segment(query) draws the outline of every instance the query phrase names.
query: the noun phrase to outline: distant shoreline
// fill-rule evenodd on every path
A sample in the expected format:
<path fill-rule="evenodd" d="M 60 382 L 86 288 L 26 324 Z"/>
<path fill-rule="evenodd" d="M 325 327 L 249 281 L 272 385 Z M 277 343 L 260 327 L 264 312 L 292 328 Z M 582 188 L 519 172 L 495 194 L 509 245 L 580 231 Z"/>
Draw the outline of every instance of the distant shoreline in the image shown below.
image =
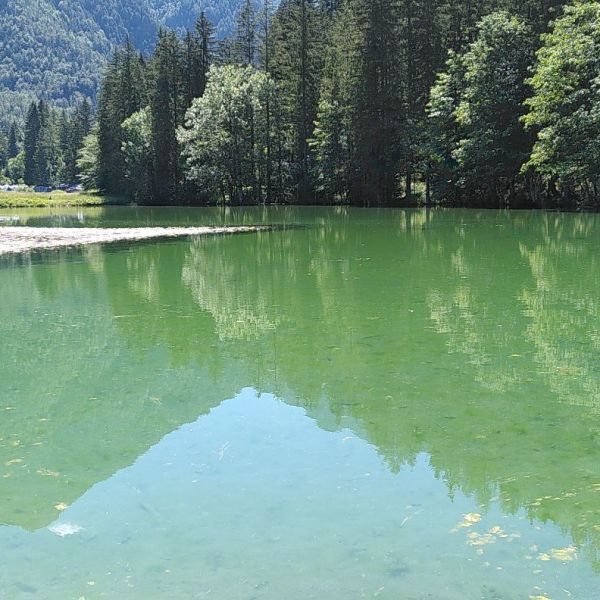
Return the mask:
<path fill-rule="evenodd" d="M 47 193 L 25 192 L 6 192 L 0 191 L 0 208 L 44 208 L 67 207 L 77 207 L 115 205 L 125 205 L 129 203 L 121 198 L 88 193 L 68 193 L 60 191 L 54 191 Z"/>
<path fill-rule="evenodd" d="M 570 212 L 593 213 L 600 212 L 597 206 L 585 206 L 575 207 L 571 205 L 527 207 L 521 206 L 510 207 L 492 206 L 486 203 L 477 204 L 469 203 L 453 205 L 437 204 L 422 204 L 406 199 L 394 203 L 371 206 L 364 206 L 347 203 L 279 203 L 275 202 L 268 204 L 253 203 L 241 204 L 228 203 L 224 205 L 220 202 L 202 203 L 195 204 L 185 203 L 178 204 L 160 203 L 141 204 L 132 202 L 126 198 L 85 192 L 68 194 L 61 191 L 55 191 L 48 193 L 22 192 L 0 192 L 0 209 L 45 208 L 63 208 L 108 207 L 112 206 L 158 208 L 209 208 L 213 207 L 244 208 L 263 206 L 283 207 L 287 206 L 298 207 L 342 207 L 373 210 L 382 209 L 462 209 L 485 210 L 509 210 L 516 211 L 527 210 L 551 212 Z"/>

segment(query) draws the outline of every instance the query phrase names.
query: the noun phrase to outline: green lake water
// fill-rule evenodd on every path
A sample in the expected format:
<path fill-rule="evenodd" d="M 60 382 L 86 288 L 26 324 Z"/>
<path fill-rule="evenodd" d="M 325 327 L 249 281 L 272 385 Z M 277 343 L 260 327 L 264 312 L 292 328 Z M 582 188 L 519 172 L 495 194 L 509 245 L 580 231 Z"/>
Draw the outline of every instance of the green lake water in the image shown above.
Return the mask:
<path fill-rule="evenodd" d="M 270 233 L 97 246 L 0 257 L 0 599 L 83 599 L 350 600 L 355 598 L 408 599 L 600 599 L 600 216 L 525 212 L 310 209 L 90 209 L 0 211 L 13 225 L 100 226 L 276 223 L 287 226 Z"/>

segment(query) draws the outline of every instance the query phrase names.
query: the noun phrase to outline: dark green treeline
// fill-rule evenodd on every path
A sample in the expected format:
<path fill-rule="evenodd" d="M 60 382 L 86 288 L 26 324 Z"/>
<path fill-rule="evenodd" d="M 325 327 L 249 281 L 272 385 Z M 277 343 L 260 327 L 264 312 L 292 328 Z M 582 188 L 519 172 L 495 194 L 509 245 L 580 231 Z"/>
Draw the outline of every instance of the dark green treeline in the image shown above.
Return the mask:
<path fill-rule="evenodd" d="M 600 3 L 585 1 L 564 7 L 562 0 L 320 0 L 247 1 L 242 5 L 232 37 L 216 42 L 210 22 L 201 14 L 194 30 L 181 37 L 169 31 L 161 31 L 152 57 L 140 56 L 129 43 L 116 53 L 106 73 L 98 103 L 97 128 L 83 146 L 79 168 L 86 185 L 147 204 L 271 203 L 316 204 L 344 203 L 363 206 L 411 205 L 416 203 L 500 207 L 592 207 L 599 203 L 600 100 L 594 81 L 600 70 L 596 41 L 600 36 Z"/>
<path fill-rule="evenodd" d="M 44 101 L 32 102 L 28 110 L 24 125 L 21 129 L 14 121 L 5 135 L 0 131 L 0 184 L 5 180 L 13 182 L 21 182 L 27 185 L 54 185 L 62 183 L 78 183 L 80 176 L 80 170 L 77 164 L 79 152 L 91 130 L 93 121 L 92 106 L 88 100 L 84 100 L 69 112 L 56 110 Z"/>

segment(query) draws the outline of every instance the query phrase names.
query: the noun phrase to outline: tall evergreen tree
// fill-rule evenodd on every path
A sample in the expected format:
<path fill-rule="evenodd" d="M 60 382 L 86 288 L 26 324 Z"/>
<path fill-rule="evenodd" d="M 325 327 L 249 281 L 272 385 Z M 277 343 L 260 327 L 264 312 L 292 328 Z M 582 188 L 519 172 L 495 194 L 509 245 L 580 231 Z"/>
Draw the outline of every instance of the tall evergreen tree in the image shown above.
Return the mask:
<path fill-rule="evenodd" d="M 236 18 L 236 29 L 234 35 L 234 61 L 242 65 L 255 65 L 257 56 L 257 17 L 253 0 L 244 0 Z"/>
<path fill-rule="evenodd" d="M 24 180 L 26 184 L 31 185 L 36 184 L 37 175 L 36 152 L 41 130 L 41 120 L 37 102 L 32 102 L 28 111 L 25 124 L 23 149 L 24 153 Z"/>
<path fill-rule="evenodd" d="M 271 27 L 273 15 L 273 4 L 272 0 L 264 0 L 261 12 L 258 19 L 259 23 L 258 31 L 261 67 L 267 74 L 271 75 Z M 273 151 L 273 110 L 270 95 L 267 95 L 265 103 L 265 113 L 266 145 L 265 149 L 266 159 L 264 172 L 265 186 L 265 203 L 270 204 L 273 199 L 273 190 L 274 186 L 273 175 L 274 168 Z"/>
<path fill-rule="evenodd" d="M 123 132 L 121 125 L 124 120 L 147 104 L 148 93 L 146 81 L 145 62 L 137 53 L 129 40 L 123 49 L 116 52 L 107 70 L 99 96 L 97 117 L 98 123 L 98 144 L 99 148 L 98 185 L 102 191 L 119 195 L 125 192 L 126 185 L 121 150 L 123 139 Z"/>
<path fill-rule="evenodd" d="M 36 172 L 35 179 L 35 183 L 43 185 L 53 185 L 57 183 L 62 167 L 62 160 L 59 133 L 59 117 L 55 112 L 50 110 L 47 104 L 40 102 L 38 106 L 41 126 L 38 140 L 34 155 L 35 168 Z"/>
<path fill-rule="evenodd" d="M 84 138 L 90 133 L 92 122 L 91 106 L 88 100 L 85 99 L 78 104 L 72 114 L 68 116 L 63 113 L 60 123 L 60 141 L 62 152 L 62 164 L 61 177 L 62 181 L 67 183 L 77 181 L 78 175 L 77 161 L 79 152 L 83 145 Z"/>
<path fill-rule="evenodd" d="M 180 194 L 182 190 L 182 175 L 179 162 L 179 147 L 176 135 L 177 128 L 182 124 L 186 106 L 183 71 L 183 54 L 181 42 L 173 32 L 161 31 L 151 65 L 150 107 L 151 111 L 154 184 L 154 201 L 169 204 L 181 199 Z"/>
<path fill-rule="evenodd" d="M 290 185 L 295 202 L 312 202 L 311 161 L 309 141 L 313 133 L 317 110 L 324 44 L 321 15 L 314 0 L 284 0 L 279 6 L 272 23 L 270 42 L 270 73 L 280 88 L 282 103 L 281 122 L 275 125 L 279 138 L 277 142 L 277 155 L 280 193 Z M 291 166 L 289 174 L 291 181 L 284 181 L 283 164 Z"/>
<path fill-rule="evenodd" d="M 8 136 L 4 132 L 0 131 L 0 182 L 3 178 L 3 173 L 7 167 L 8 161 Z"/>
<path fill-rule="evenodd" d="M 355 170 L 351 191 L 353 202 L 371 206 L 390 204 L 397 195 L 397 171 L 404 149 L 401 133 L 407 116 L 406 105 L 406 90 L 402 75 L 404 52 L 399 35 L 400 15 L 398 3 L 392 0 L 370 0 L 366 3 L 359 0 L 356 7 L 364 21 L 364 46 L 361 50 L 360 78 L 357 93 L 357 104 L 353 126 L 355 130 Z"/>
<path fill-rule="evenodd" d="M 10 128 L 8 137 L 7 148 L 7 158 L 10 159 L 15 158 L 19 153 L 19 138 L 18 129 L 15 121 L 13 121 Z"/>

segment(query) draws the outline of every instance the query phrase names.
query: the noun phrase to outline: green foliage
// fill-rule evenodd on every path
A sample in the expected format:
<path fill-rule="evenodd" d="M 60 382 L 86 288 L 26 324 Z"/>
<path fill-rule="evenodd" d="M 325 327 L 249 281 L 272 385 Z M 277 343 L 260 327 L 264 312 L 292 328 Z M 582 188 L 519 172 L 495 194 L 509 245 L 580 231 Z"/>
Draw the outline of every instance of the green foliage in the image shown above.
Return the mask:
<path fill-rule="evenodd" d="M 190 195 L 190 189 L 185 183 L 180 163 L 180 150 L 176 135 L 177 128 L 182 125 L 186 111 L 194 99 L 205 92 L 208 68 L 213 60 L 213 26 L 202 13 L 193 31 L 188 31 L 182 40 L 172 31 L 160 31 L 154 52 L 149 59 L 140 56 L 131 43 L 115 53 L 104 79 L 98 102 L 98 147 L 97 184 L 101 192 L 116 195 L 127 195 L 143 203 L 185 203 Z"/>
<path fill-rule="evenodd" d="M 276 110 L 277 102 L 274 83 L 269 75 L 250 66 L 230 66 L 213 66 L 210 71 L 206 93 L 200 98 L 195 100 L 186 115 L 185 126 L 179 129 L 178 138 L 182 148 L 187 177 L 209 191 L 233 203 L 240 204 L 259 201 L 266 188 L 265 176 L 267 172 L 267 147 L 270 134 L 266 127 L 267 106 Z"/>
<path fill-rule="evenodd" d="M 91 127 L 91 104 L 83 102 L 64 112 L 50 110 L 47 100 L 30 102 L 22 138 L 15 123 L 0 129 L 0 171 L 23 150 L 24 181 L 50 183 L 82 175 L 87 185 L 114 195 L 126 195 L 140 203 L 245 202 L 343 202 L 371 207 L 421 201 L 458 205 L 499 206 L 539 206 L 553 196 L 595 203 L 600 169 L 598 90 L 598 3 L 577 3 L 560 18 L 563 0 L 484 0 L 477 2 L 442 0 L 237 0 L 219 3 L 217 18 L 225 17 L 232 37 L 215 41 L 224 21 L 213 27 L 214 5 L 202 0 L 143 0 L 134 7 L 125 1 L 112 22 L 106 13 L 109 0 L 81 2 L 78 12 L 70 2 L 46 5 L 43 0 L 30 3 L 74 20 L 99 26 L 110 48 L 127 33 L 130 39 L 114 53 L 104 74 L 98 100 L 95 135 L 85 138 Z M 18 21 L 26 6 L 17 0 L 11 10 Z M 193 28 L 190 16 L 205 7 Z M 10 85 L 28 98 L 29 88 Z M 558 17 L 555 27 L 548 33 L 551 19 Z"/>
<path fill-rule="evenodd" d="M 11 182 L 18 183 L 24 183 L 25 171 L 25 166 L 24 153 L 22 152 L 15 157 L 9 159 L 7 163 L 6 172 L 7 177 Z"/>
<path fill-rule="evenodd" d="M 124 131 L 122 151 L 125 163 L 125 175 L 132 198 L 137 202 L 144 202 L 153 195 L 150 186 L 153 180 L 152 129 L 152 121 L 150 109 L 147 107 L 131 115 L 123 122 L 122 127 Z"/>
<path fill-rule="evenodd" d="M 331 99 L 322 99 L 318 107 L 318 113 L 312 138 L 309 143 L 314 159 L 313 175 L 316 192 L 329 201 L 342 201 L 346 199 L 349 186 L 347 165 L 349 160 L 349 154 L 348 139 L 344 125 L 344 111 L 335 91 Z"/>
<path fill-rule="evenodd" d="M 6 148 L 7 156 L 8 160 L 17 156 L 19 152 L 19 131 L 15 122 L 13 121 L 11 124 L 8 136 L 7 137 L 7 146 Z"/>
<path fill-rule="evenodd" d="M 234 29 L 235 16 L 242 0 L 130 0 L 116 2 L 112 0 L 70 0 L 59 2 L 52 0 L 0 0 L 0 119 L 0 127 L 8 126 L 13 119 L 23 122 L 30 102 L 41 97 L 61 107 L 75 106 L 82 98 L 96 99 L 104 69 L 117 47 L 128 39 L 138 51 L 147 52 L 151 50 L 160 28 L 166 26 L 182 32 L 192 27 L 199 14 L 204 10 L 207 18 L 216 24 L 216 33 L 222 37 Z"/>
<path fill-rule="evenodd" d="M 580 201 L 586 204 L 597 204 L 600 199 L 598 188 L 600 181 L 600 35 L 600 5 L 596 2 L 580 2 L 566 8 L 564 16 L 556 22 L 551 32 L 544 36 L 544 43 L 537 56 L 537 66 L 530 81 L 535 93 L 527 102 L 530 112 L 524 119 L 528 128 L 537 132 L 537 139 L 530 159 L 526 166 L 542 175 L 551 192 L 558 194 L 566 201 Z"/>
<path fill-rule="evenodd" d="M 179 166 L 179 147 L 176 136 L 176 130 L 182 123 L 187 106 L 184 82 L 184 63 L 181 42 L 174 32 L 161 32 L 151 65 L 150 104 L 153 168 L 154 176 L 154 200 L 171 204 L 180 199 L 182 177 Z"/>
<path fill-rule="evenodd" d="M 108 197 L 83 193 L 68 193 L 61 191 L 54 191 L 46 194 L 31 192 L 23 192 L 19 191 L 5 192 L 0 191 L 0 208 L 51 208 L 81 206 L 98 206 L 106 204 L 123 204 L 123 200 L 119 198 Z"/>
<path fill-rule="evenodd" d="M 53 185 L 61 183 L 70 184 L 77 183 L 79 172 L 76 164 L 77 154 L 83 143 L 84 137 L 89 133 L 92 123 L 91 105 L 84 99 L 72 112 L 68 113 L 51 108 L 48 104 L 42 101 L 32 103 L 29 108 L 24 131 L 23 150 L 19 154 L 18 131 L 14 122 L 7 137 L 6 154 L 6 174 L 11 181 L 17 182 L 22 179 L 27 185 Z"/>
<path fill-rule="evenodd" d="M 257 29 L 257 16 L 253 0 L 243 0 L 242 4 L 237 16 L 233 42 L 233 61 L 243 65 L 255 65 L 257 57 L 257 46 L 258 42 Z"/>
<path fill-rule="evenodd" d="M 525 112 L 524 102 L 529 91 L 525 82 L 533 57 L 532 32 L 522 20 L 503 11 L 486 16 L 481 21 L 476 39 L 462 55 L 451 54 L 447 64 L 447 71 L 439 76 L 432 90 L 428 110 L 435 139 L 438 143 L 438 154 L 433 158 L 438 167 L 432 171 L 442 183 L 435 182 L 436 188 L 446 192 L 446 199 L 460 199 L 460 203 L 496 206 L 512 205 L 523 201 L 524 192 L 523 183 L 519 178 L 521 166 L 530 153 L 533 141 L 524 129 L 522 119 Z M 445 183 L 450 184 L 449 189 L 443 190 Z"/>
<path fill-rule="evenodd" d="M 436 199 L 446 203 L 457 204 L 460 198 L 459 171 L 454 152 L 458 146 L 460 138 L 460 128 L 457 122 L 456 115 L 465 85 L 465 63 L 463 55 L 450 50 L 446 65 L 446 70 L 439 73 L 430 93 L 430 100 L 426 108 L 429 121 L 424 151 L 427 155 L 427 165 L 430 189 Z"/>
<path fill-rule="evenodd" d="M 107 71 L 99 97 L 97 118 L 98 124 L 98 143 L 99 147 L 98 184 L 100 191 L 111 194 L 124 194 L 126 187 L 122 152 L 123 130 L 121 126 L 124 120 L 145 106 L 148 102 L 145 61 L 135 50 L 131 43 L 127 43 L 124 48 L 115 53 Z"/>
<path fill-rule="evenodd" d="M 1 176 L 2 170 L 6 168 L 8 159 L 8 140 L 7 136 L 0 131 L 0 174 Z"/>
<path fill-rule="evenodd" d="M 325 33 L 323 16 L 314 0 L 283 0 L 273 18 L 267 41 L 269 56 L 269 73 L 279 89 L 280 109 L 274 124 L 277 135 L 275 146 L 276 193 L 279 198 L 309 203 L 312 199 L 310 138 L 312 137 L 319 99 L 319 90 L 324 51 Z"/>
<path fill-rule="evenodd" d="M 468 198 L 480 193 L 493 206 L 514 202 L 520 167 L 530 154 L 532 143 L 530 136 L 525 133 L 521 118 L 525 113 L 524 102 L 529 92 L 525 82 L 529 67 L 533 61 L 532 31 L 519 19 L 505 12 L 498 12 L 485 17 L 481 22 L 478 36 L 465 55 L 465 85 L 460 104 L 455 113 L 460 130 L 461 138 L 454 153 L 461 172 L 461 183 L 464 187 Z"/>
<path fill-rule="evenodd" d="M 100 148 L 97 128 L 84 138 L 81 150 L 80 149 L 76 163 L 79 174 L 79 178 L 85 190 L 97 190 L 100 186 L 100 175 L 99 168 L 101 163 L 100 158 Z"/>
<path fill-rule="evenodd" d="M 78 179 L 78 169 L 77 164 L 78 152 L 82 148 L 84 139 L 90 132 L 93 122 L 91 105 L 87 100 L 83 100 L 74 110 L 70 116 L 62 114 L 60 129 L 60 147 L 62 155 L 63 166 L 60 178 L 63 182 L 76 182 Z"/>
<path fill-rule="evenodd" d="M 24 179 L 27 184 L 31 185 L 37 180 L 37 168 L 35 160 L 35 154 L 41 130 L 41 118 L 39 108 L 42 104 L 31 103 L 25 124 L 24 145 Z"/>

